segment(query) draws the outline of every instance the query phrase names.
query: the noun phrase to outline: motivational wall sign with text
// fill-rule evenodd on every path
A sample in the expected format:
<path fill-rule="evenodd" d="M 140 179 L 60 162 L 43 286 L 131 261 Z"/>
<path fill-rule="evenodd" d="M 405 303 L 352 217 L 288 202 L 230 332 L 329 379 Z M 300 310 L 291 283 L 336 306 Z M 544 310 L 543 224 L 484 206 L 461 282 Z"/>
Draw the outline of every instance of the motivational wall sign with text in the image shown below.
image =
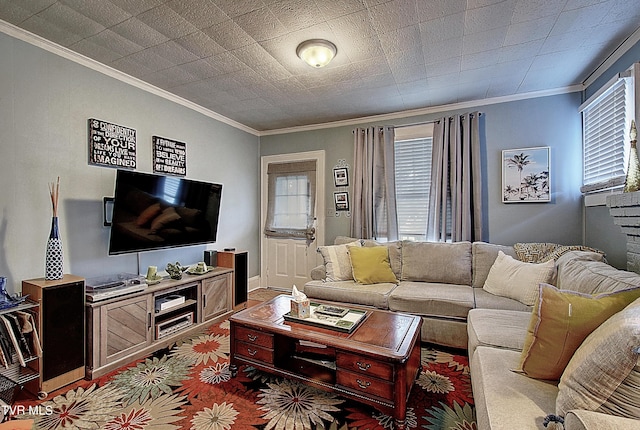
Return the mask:
<path fill-rule="evenodd" d="M 186 143 L 176 141 L 157 136 L 153 136 L 153 172 L 185 176 L 186 174 Z"/>
<path fill-rule="evenodd" d="M 136 130 L 96 119 L 88 119 L 89 135 L 89 163 L 92 164 L 118 168 L 136 169 Z"/>

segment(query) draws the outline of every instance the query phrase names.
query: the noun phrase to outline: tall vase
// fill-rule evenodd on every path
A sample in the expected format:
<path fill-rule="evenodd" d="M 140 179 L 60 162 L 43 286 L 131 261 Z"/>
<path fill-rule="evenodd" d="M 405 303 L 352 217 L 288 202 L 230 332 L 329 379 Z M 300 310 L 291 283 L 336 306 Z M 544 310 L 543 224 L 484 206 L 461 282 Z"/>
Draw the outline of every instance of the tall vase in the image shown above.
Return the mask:
<path fill-rule="evenodd" d="M 59 232 L 58 223 L 58 217 L 54 216 L 52 219 L 51 232 L 47 243 L 45 267 L 45 280 L 57 280 L 63 278 L 63 254 L 62 243 Z"/>

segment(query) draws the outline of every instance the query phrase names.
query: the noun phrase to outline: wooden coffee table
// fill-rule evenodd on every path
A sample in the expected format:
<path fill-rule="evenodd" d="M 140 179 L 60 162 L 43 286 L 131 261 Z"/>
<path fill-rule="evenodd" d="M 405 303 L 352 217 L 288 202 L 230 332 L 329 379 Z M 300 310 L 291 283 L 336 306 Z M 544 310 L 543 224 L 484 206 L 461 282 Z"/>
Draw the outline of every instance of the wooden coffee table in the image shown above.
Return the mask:
<path fill-rule="evenodd" d="M 372 406 L 384 413 L 393 416 L 399 429 L 404 429 L 408 396 L 421 369 L 420 342 L 421 318 L 417 316 L 354 306 L 348 308 L 366 311 L 366 315 L 357 327 L 350 333 L 285 320 L 283 316 L 290 311 L 290 295 L 280 295 L 271 300 L 239 312 L 230 317 L 231 327 L 231 370 L 235 376 L 239 365 L 246 364 L 269 373 L 297 380 L 341 395 Z M 313 300 L 314 303 L 329 304 L 345 307 L 345 304 Z"/>

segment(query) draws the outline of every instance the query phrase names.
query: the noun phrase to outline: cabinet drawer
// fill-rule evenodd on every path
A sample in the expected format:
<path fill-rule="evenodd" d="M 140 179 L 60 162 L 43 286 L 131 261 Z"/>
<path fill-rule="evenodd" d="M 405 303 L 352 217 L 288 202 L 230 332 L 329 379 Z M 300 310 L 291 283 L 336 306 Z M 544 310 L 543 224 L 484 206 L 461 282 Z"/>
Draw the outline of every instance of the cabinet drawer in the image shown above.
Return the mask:
<path fill-rule="evenodd" d="M 338 369 L 336 377 L 337 384 L 351 389 L 369 396 L 377 396 L 392 401 L 394 397 L 393 384 L 370 376 Z"/>
<path fill-rule="evenodd" d="M 245 342 L 259 346 L 267 348 L 273 348 L 274 344 L 273 335 L 262 332 L 244 327 L 240 326 L 235 326 L 235 340 Z"/>
<path fill-rule="evenodd" d="M 379 361 L 349 353 L 339 352 L 336 358 L 336 363 L 338 368 L 373 376 L 386 380 L 393 381 L 393 377 L 394 373 L 392 364 Z"/>
<path fill-rule="evenodd" d="M 269 364 L 273 364 L 274 360 L 274 354 L 272 349 L 263 348 L 255 345 L 243 342 L 236 342 L 236 354 L 253 360 Z"/>

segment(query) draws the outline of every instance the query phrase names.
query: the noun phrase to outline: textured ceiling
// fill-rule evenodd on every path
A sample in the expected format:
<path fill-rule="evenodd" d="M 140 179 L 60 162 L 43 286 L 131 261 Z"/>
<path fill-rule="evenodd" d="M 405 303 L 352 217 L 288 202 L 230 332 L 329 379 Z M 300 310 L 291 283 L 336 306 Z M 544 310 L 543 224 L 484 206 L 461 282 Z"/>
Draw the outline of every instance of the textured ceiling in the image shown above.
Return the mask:
<path fill-rule="evenodd" d="M 0 0 L 0 19 L 197 104 L 258 131 L 287 128 L 503 96 L 561 88 L 580 83 L 640 26 L 640 9 L 636 0 L 298 0 Z M 301 62 L 294 53 L 298 43 L 311 38 L 325 38 L 338 45 L 338 55 L 325 69 L 314 69 Z"/>

